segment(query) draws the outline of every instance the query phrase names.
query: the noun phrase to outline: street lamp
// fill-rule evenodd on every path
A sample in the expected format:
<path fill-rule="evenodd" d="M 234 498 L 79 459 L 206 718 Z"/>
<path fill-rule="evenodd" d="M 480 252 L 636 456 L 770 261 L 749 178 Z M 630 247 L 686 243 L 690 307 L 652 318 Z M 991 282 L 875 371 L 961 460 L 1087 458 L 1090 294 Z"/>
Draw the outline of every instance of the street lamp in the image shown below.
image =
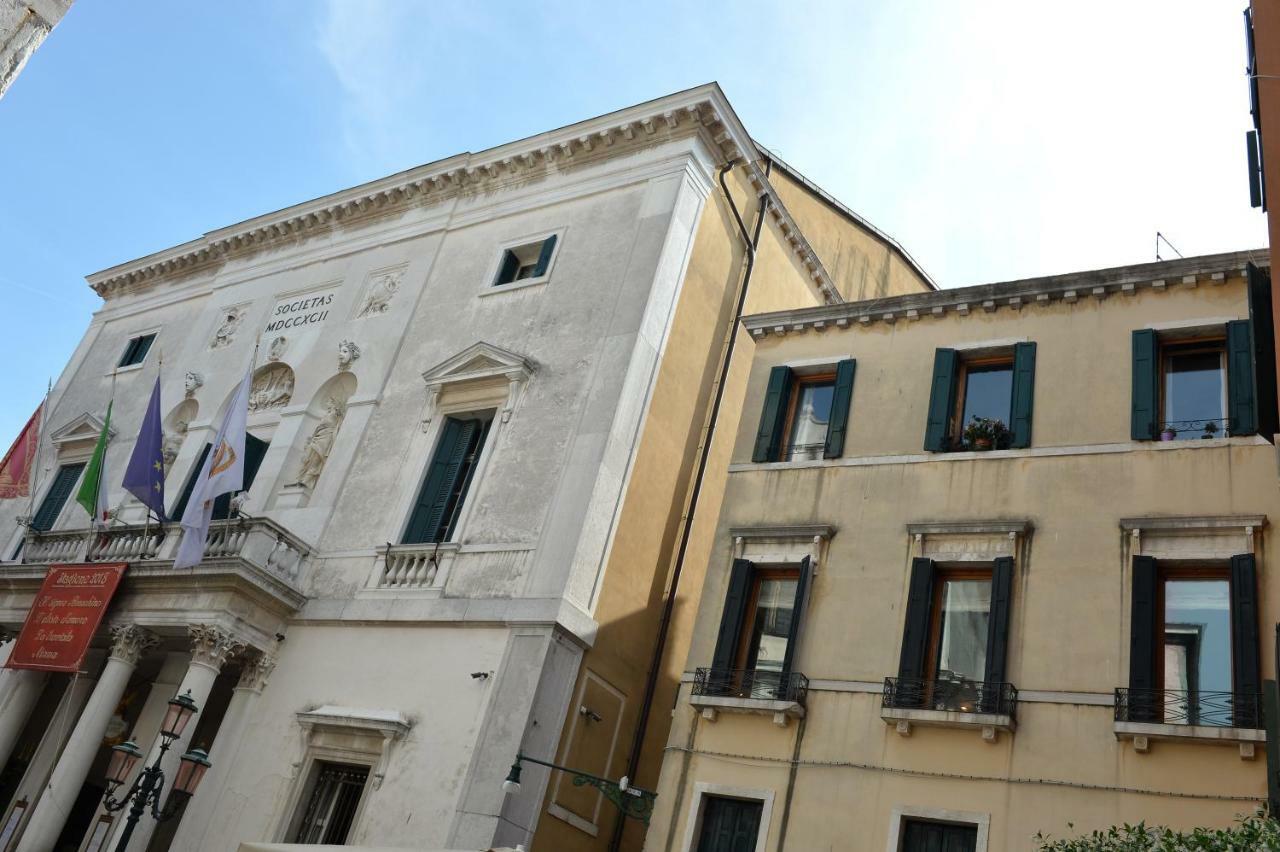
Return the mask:
<path fill-rule="evenodd" d="M 641 820 L 648 826 L 657 794 L 631 785 L 628 778 L 624 776 L 617 782 L 576 770 L 526 756 L 519 753 L 501 787 L 505 794 L 518 794 L 521 789 L 522 761 L 546 767 L 572 775 L 572 785 L 594 787 L 619 808 L 623 815 Z"/>
<path fill-rule="evenodd" d="M 170 700 L 160 731 L 161 739 L 160 751 L 152 765 L 144 768 L 122 798 L 115 798 L 114 793 L 125 782 L 144 755 L 134 742 L 128 741 L 113 747 L 107 770 L 108 789 L 104 796 L 104 807 L 109 813 L 121 810 L 132 801 L 124 829 L 115 852 L 125 852 L 133 831 L 149 805 L 152 816 L 157 822 L 167 821 L 177 813 L 182 803 L 193 795 L 211 764 L 205 751 L 193 748 L 182 755 L 173 785 L 169 803 L 161 809 L 161 802 L 165 780 L 161 764 L 166 753 L 174 741 L 180 738 L 198 709 L 189 691 Z"/>

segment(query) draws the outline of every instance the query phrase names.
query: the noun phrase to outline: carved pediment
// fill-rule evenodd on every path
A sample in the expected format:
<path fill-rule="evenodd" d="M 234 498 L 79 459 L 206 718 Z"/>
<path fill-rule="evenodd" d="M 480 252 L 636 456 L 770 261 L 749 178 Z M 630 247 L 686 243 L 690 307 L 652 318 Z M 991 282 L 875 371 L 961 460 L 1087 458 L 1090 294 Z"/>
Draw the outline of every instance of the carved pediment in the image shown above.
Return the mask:
<path fill-rule="evenodd" d="M 103 419 L 93 414 L 87 412 L 78 416 L 51 433 L 51 440 L 55 445 L 64 446 L 86 441 L 91 442 L 96 441 L 103 427 Z M 109 432 L 109 438 L 115 438 L 116 432 L 113 427 Z"/>
<path fill-rule="evenodd" d="M 525 381 L 534 373 L 534 366 L 532 362 L 512 352 L 484 342 L 478 342 L 431 368 L 422 375 L 428 386 L 436 388 L 446 384 L 497 377 L 503 377 L 513 381 Z"/>

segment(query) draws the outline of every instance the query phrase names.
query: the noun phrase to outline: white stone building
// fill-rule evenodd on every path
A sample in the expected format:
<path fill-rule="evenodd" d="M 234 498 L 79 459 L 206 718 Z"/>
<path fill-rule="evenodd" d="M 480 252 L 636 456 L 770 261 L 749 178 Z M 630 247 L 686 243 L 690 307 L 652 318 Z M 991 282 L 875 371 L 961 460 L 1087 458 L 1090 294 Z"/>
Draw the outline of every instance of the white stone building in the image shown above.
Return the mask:
<path fill-rule="evenodd" d="M 476 849 L 529 841 L 542 809 L 548 774 L 527 769 L 523 794 L 505 797 L 500 785 L 517 751 L 554 757 L 588 649 L 612 548 L 662 367 L 680 350 L 702 365 L 690 380 L 689 438 L 668 467 L 691 470 L 724 327 L 731 327 L 740 248 L 734 230 L 716 230 L 727 272 L 714 286 L 718 325 L 707 324 L 706 343 L 671 342 L 696 240 L 720 171 L 731 166 L 777 242 L 777 265 L 795 280 L 773 306 L 839 302 L 841 295 L 756 162 L 759 154 L 716 85 L 709 85 L 479 153 L 463 154 L 206 234 L 190 242 L 89 276 L 103 303 L 49 399 L 34 499 L 1 501 L 0 625 L 18 631 L 49 564 L 121 561 L 129 570 L 81 675 L 5 670 L 0 680 L 0 846 L 30 852 L 107 849 L 122 823 L 100 807 L 109 746 L 128 736 L 153 749 L 166 700 L 189 688 L 202 713 L 170 754 L 173 764 L 189 742 L 208 748 L 214 767 L 179 821 L 142 820 L 130 849 L 235 850 L 244 842 L 322 842 L 419 849 Z M 246 370 L 255 374 L 248 424 L 252 485 L 213 527 L 204 564 L 188 572 L 170 567 L 178 535 L 145 521 L 145 509 L 118 486 L 158 369 L 161 373 L 171 516 Z M 91 536 L 84 511 L 69 499 L 115 389 L 108 467 L 116 518 L 107 535 Z M 624 752 L 630 735 L 618 716 L 610 749 Z M 619 706 L 632 714 L 639 689 L 625 684 Z M 582 828 L 584 842 L 604 844 L 607 830 Z M 666 571 L 647 562 L 645 583 Z"/>
<path fill-rule="evenodd" d="M 44 41 L 68 10 L 74 0 L 0 0 L 0 98 L 4 95 L 35 51 Z"/>

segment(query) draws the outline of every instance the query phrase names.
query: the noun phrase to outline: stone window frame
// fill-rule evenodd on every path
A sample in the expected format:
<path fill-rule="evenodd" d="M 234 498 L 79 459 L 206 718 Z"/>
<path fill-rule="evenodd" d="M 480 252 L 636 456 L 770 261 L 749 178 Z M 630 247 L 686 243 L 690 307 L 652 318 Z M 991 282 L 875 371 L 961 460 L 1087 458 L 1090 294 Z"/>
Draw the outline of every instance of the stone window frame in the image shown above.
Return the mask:
<path fill-rule="evenodd" d="M 301 711 L 296 714 L 301 736 L 301 757 L 293 766 L 292 785 L 274 833 L 275 842 L 286 842 L 297 829 L 321 763 L 332 763 L 369 767 L 368 779 L 352 819 L 349 840 L 357 839 L 371 792 L 379 790 L 388 768 L 394 744 L 409 732 L 411 724 L 404 715 L 394 711 L 378 711 L 326 705 L 309 711 Z"/>
<path fill-rule="evenodd" d="M 561 226 L 556 228 L 525 235 L 500 243 L 491 260 L 481 281 L 479 296 L 484 297 L 539 286 L 547 283 L 551 277 L 569 227 Z M 540 246 L 553 236 L 556 240 L 545 272 L 539 276 L 516 280 L 503 284 L 497 284 L 496 280 L 507 251 L 512 251 L 535 244 Z"/>
<path fill-rule="evenodd" d="M 907 819 L 911 818 L 936 822 L 975 826 L 977 830 L 975 852 L 988 852 L 991 815 L 987 812 L 965 811 L 913 805 L 895 805 L 891 813 L 885 852 L 901 852 L 902 839 L 902 829 Z"/>
<path fill-rule="evenodd" d="M 121 351 L 119 356 L 115 359 L 117 364 L 127 350 L 129 346 L 135 339 L 152 335 L 153 339 L 142 360 L 129 365 L 115 366 L 103 375 L 110 376 L 141 370 L 146 364 L 156 346 L 162 326 L 157 325 L 150 327 L 131 331 L 127 334 L 124 347 Z"/>
<path fill-rule="evenodd" d="M 679 848 L 680 852 L 694 852 L 702 824 L 705 803 L 708 797 L 732 798 L 750 801 L 758 801 L 762 803 L 761 815 L 754 852 L 766 852 L 776 791 L 769 788 L 754 788 L 700 781 L 694 783 L 683 840 Z"/>

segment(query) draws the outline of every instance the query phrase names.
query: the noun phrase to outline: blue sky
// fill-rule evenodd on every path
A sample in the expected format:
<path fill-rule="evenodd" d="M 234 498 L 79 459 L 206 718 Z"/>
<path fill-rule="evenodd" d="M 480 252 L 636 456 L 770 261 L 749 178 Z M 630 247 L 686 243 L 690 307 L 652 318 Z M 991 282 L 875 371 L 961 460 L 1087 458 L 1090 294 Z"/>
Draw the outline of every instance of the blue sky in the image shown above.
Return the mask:
<path fill-rule="evenodd" d="M 99 303 L 83 276 L 243 219 L 454 153 L 488 147 L 716 79 L 757 139 L 902 243 L 943 287 L 1153 260 L 1155 231 L 1162 230 L 1185 255 L 1265 246 L 1264 217 L 1248 207 L 1243 138 L 1248 122 L 1240 3 L 1129 0 L 1055 5 L 998 0 L 756 3 L 434 2 L 407 0 L 229 0 L 213 3 L 78 0 L 0 103 L 0 162 L 5 163 L 0 218 L 0 292 L 4 297 L 10 366 L 0 374 L 0 453 L 6 448 L 73 350 Z"/>

